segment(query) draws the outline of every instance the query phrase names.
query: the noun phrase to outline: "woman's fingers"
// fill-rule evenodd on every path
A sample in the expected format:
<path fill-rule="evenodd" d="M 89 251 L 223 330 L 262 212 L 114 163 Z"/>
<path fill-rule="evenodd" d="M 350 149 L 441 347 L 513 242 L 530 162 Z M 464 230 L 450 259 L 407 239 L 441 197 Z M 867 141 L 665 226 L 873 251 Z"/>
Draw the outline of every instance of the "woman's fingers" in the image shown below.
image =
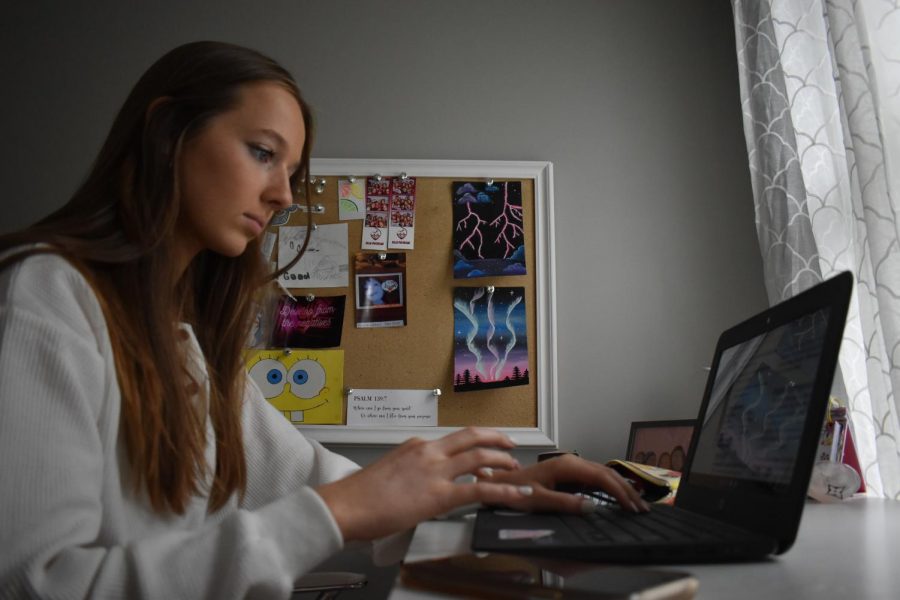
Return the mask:
<path fill-rule="evenodd" d="M 616 498 L 621 506 L 632 510 L 635 512 L 644 512 L 649 510 L 649 505 L 641 497 L 639 492 L 628 482 L 615 471 L 607 468 L 607 472 L 599 476 L 607 483 L 603 487 L 604 491 Z"/>
<path fill-rule="evenodd" d="M 605 473 L 601 474 L 600 478 L 607 483 L 599 487 L 615 498 L 621 507 L 637 512 L 645 512 L 650 510 L 648 503 L 642 498 L 640 493 L 627 481 L 616 472 L 610 469 Z"/>
<path fill-rule="evenodd" d="M 480 482 L 454 485 L 452 490 L 449 494 L 452 504 L 456 506 L 461 506 L 472 504 L 502 505 L 527 510 L 526 505 L 529 499 L 534 493 L 534 486 L 526 484 L 519 485 L 515 484 L 484 482 Z"/>
<path fill-rule="evenodd" d="M 541 484 L 549 490 L 561 483 L 580 485 L 590 489 L 601 489 L 615 498 L 623 508 L 637 512 L 649 510 L 649 506 L 640 496 L 639 492 L 619 474 L 611 468 L 568 455 L 542 462 L 517 472 L 506 472 L 500 471 L 489 474 L 481 473 L 482 478 L 497 482 L 514 483 L 533 480 Z"/>
<path fill-rule="evenodd" d="M 550 490 L 537 483 L 525 484 L 481 482 L 457 485 L 452 493 L 454 503 L 500 505 L 527 512 L 546 511 L 581 514 L 593 511 L 595 507 L 594 502 L 578 495 Z"/>
<path fill-rule="evenodd" d="M 517 510 L 528 512 L 540 511 L 582 514 L 593 512 L 596 508 L 595 502 L 588 498 L 575 494 L 551 490 L 537 483 L 516 485 L 511 483 L 482 482 L 458 486 L 460 497 L 467 503 L 477 503 L 501 505 Z"/>
<path fill-rule="evenodd" d="M 497 446 L 507 446 L 512 445 L 508 437 L 499 432 L 487 429 L 469 428 L 432 441 L 425 441 L 418 438 L 411 438 L 399 447 L 396 456 L 411 465 L 418 464 L 418 468 L 452 479 L 464 474 L 476 474 L 482 469 L 493 469 L 513 470 L 520 468 L 519 462 L 503 449 L 497 449 Z"/>
<path fill-rule="evenodd" d="M 649 506 L 641 497 L 638 491 L 616 471 L 604 465 L 593 464 L 587 463 L 583 466 L 578 464 L 578 478 L 574 481 L 582 483 L 588 487 L 596 489 L 601 489 L 615 498 L 622 507 L 637 512 L 649 510 Z"/>
<path fill-rule="evenodd" d="M 551 490 L 539 485 L 533 485 L 531 493 L 509 504 L 510 507 L 525 511 L 543 511 L 581 514 L 593 512 L 597 506 L 592 500 L 579 495 Z"/>
<path fill-rule="evenodd" d="M 448 460 L 448 475 L 453 478 L 463 475 L 472 474 L 480 476 L 484 473 L 494 471 L 492 469 L 515 470 L 520 467 L 518 461 L 506 452 L 502 451 L 479 447 L 455 455 Z"/>
<path fill-rule="evenodd" d="M 436 440 L 435 445 L 449 456 L 465 451 L 478 446 L 494 447 L 508 449 L 514 448 L 515 444 L 506 434 L 494 429 L 471 427 L 467 427 Z"/>

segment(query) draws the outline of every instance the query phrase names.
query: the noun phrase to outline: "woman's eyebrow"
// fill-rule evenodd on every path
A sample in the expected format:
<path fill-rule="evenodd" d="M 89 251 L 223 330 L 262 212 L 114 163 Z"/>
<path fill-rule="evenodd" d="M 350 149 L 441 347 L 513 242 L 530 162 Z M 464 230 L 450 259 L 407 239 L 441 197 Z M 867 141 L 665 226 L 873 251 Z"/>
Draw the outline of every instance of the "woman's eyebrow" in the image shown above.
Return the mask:
<path fill-rule="evenodd" d="M 269 137 L 273 139 L 276 145 L 283 147 L 287 147 L 287 143 L 284 137 L 276 131 L 272 129 L 268 128 L 263 128 L 259 129 L 260 133 Z"/>

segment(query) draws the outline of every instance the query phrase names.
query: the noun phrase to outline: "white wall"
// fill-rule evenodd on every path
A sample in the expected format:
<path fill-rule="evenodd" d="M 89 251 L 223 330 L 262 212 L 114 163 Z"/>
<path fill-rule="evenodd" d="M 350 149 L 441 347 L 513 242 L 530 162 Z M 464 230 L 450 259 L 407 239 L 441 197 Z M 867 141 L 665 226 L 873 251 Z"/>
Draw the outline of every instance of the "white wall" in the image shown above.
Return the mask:
<path fill-rule="evenodd" d="M 329 0 L 222 2 L 17 2 L 5 8 L 0 31 L 0 64 L 4 78 L 0 101 L 4 150 L 0 168 L 0 232 L 23 226 L 64 202 L 89 166 L 120 103 L 140 73 L 163 52 L 180 43 L 198 39 L 220 39 L 253 46 L 279 59 L 294 73 L 318 116 L 317 157 L 542 160 L 554 162 L 557 235 L 561 446 L 600 459 L 621 455 L 631 420 L 693 417 L 702 392 L 704 374 L 718 330 L 766 306 L 741 124 L 730 6 L 722 0 L 669 2 L 664 0 L 403 0 L 381 2 Z M 381 450 L 353 449 L 346 453 L 365 463 Z"/>

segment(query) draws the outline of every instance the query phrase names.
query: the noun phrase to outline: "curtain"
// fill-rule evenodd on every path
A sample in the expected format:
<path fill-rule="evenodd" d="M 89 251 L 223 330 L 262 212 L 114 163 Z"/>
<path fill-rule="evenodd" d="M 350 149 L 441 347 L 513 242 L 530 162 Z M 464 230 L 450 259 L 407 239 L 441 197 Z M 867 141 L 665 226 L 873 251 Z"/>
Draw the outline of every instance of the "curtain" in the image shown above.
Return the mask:
<path fill-rule="evenodd" d="M 733 0 L 742 109 L 755 206 L 757 232 L 763 258 L 766 287 L 770 303 L 781 301 L 840 271 L 851 270 L 856 280 L 833 392 L 848 406 L 854 439 L 869 494 L 900 499 L 900 281 L 900 27 L 900 5 L 893 0 Z"/>

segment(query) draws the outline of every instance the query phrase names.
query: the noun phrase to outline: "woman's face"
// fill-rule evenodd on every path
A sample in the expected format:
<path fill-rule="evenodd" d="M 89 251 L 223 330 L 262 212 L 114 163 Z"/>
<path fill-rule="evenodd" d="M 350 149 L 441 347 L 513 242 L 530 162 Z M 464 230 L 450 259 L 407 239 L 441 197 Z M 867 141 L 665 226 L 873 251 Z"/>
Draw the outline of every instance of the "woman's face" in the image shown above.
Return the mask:
<path fill-rule="evenodd" d="M 244 252 L 249 241 L 263 232 L 273 213 L 290 205 L 293 199 L 290 179 L 298 168 L 305 139 L 305 128 L 299 104 L 293 95 L 279 84 L 272 82 L 247 84 L 240 89 L 237 104 L 228 111 L 213 117 L 197 135 L 183 144 L 179 165 L 181 208 L 176 229 L 176 256 L 182 271 L 197 253 L 206 249 L 228 256 L 237 256 Z"/>

